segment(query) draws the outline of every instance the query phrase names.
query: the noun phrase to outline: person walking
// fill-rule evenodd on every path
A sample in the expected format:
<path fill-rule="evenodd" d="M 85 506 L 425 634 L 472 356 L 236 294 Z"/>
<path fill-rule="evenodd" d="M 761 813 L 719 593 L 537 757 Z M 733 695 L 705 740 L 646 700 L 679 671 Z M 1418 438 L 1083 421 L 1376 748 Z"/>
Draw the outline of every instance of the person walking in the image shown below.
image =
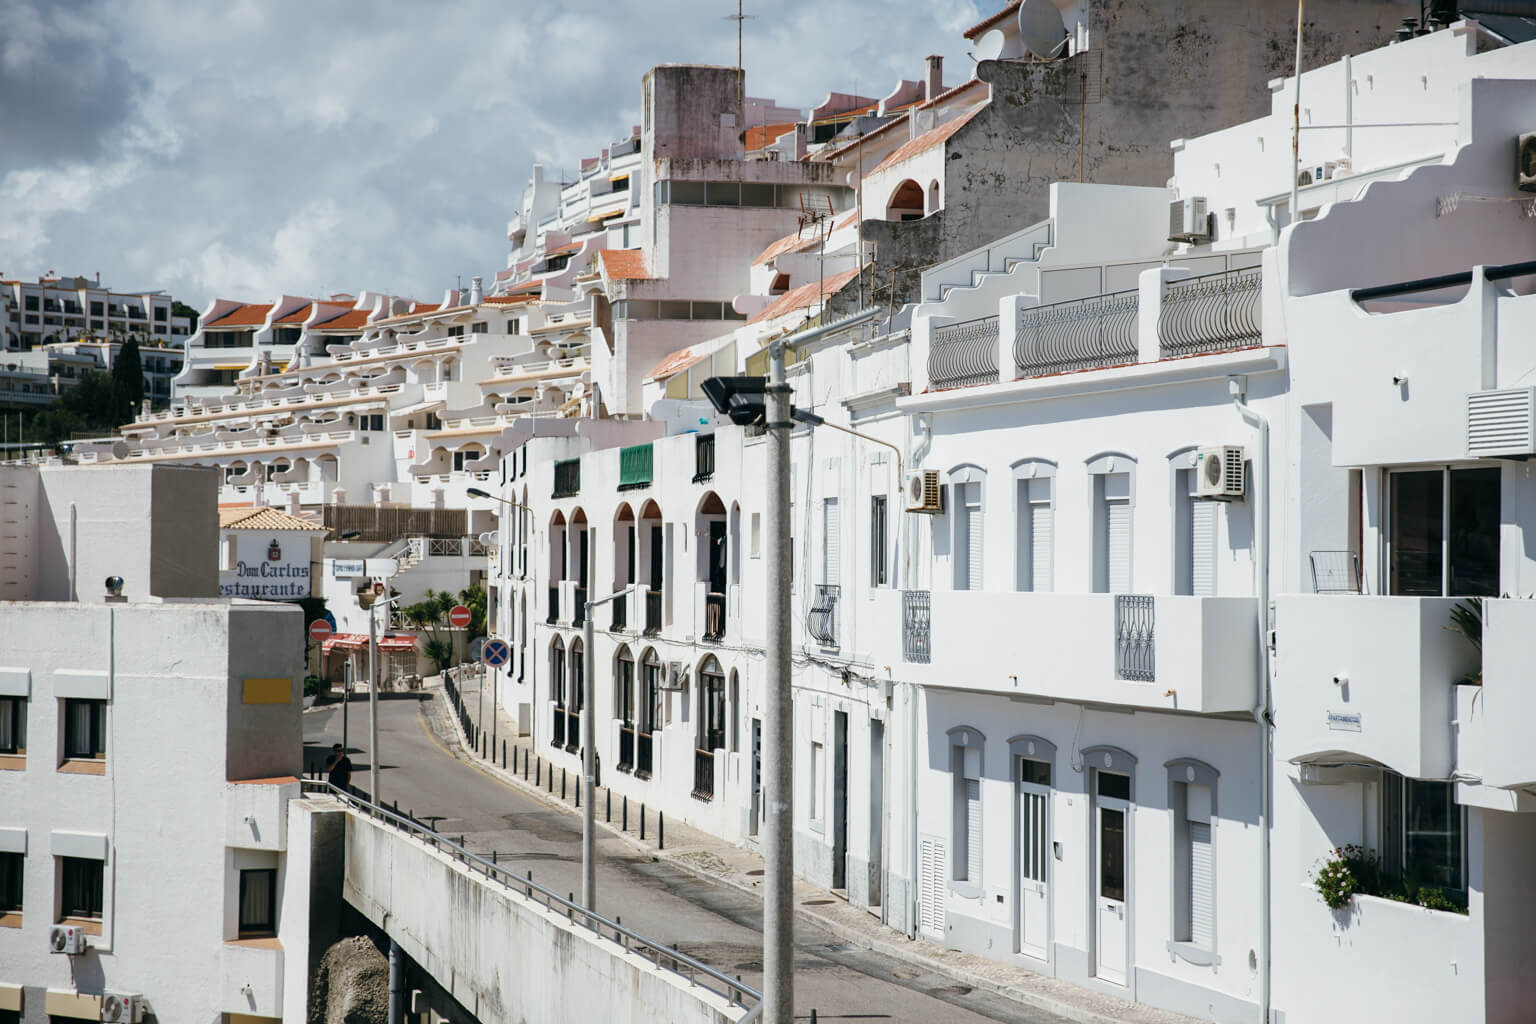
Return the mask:
<path fill-rule="evenodd" d="M 332 756 L 326 767 L 328 772 L 328 780 L 331 785 L 345 792 L 351 793 L 350 781 L 353 769 L 353 765 L 340 742 L 332 745 Z"/>

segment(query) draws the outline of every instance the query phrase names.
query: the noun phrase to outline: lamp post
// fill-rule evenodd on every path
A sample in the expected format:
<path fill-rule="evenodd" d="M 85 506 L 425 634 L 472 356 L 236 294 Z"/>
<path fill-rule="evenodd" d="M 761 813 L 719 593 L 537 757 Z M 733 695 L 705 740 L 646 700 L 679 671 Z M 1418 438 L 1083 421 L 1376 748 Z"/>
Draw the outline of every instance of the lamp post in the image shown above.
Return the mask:
<path fill-rule="evenodd" d="M 370 799 L 377 805 L 382 805 L 379 787 L 378 702 L 379 675 L 378 670 L 378 645 L 375 613 L 379 607 L 388 607 L 398 598 L 390 597 L 381 600 L 376 598 L 368 607 L 369 627 L 369 664 L 370 686 L 369 700 L 370 766 Z"/>
<path fill-rule="evenodd" d="M 867 322 L 880 314 L 873 308 L 770 344 L 770 377 L 717 377 L 706 380 L 701 388 L 717 409 L 739 425 L 765 423 L 768 432 L 766 505 L 765 512 L 767 534 L 766 671 L 763 760 L 767 768 L 763 782 L 767 815 L 764 828 L 763 1024 L 793 1024 L 793 808 L 790 573 L 791 569 L 789 446 L 792 427 L 791 388 L 785 381 L 785 349 Z"/>
<path fill-rule="evenodd" d="M 531 514 L 532 509 L 527 505 L 497 496 L 479 488 L 471 487 L 465 490 L 469 496 L 491 500 Z M 493 692 L 492 696 L 493 714 L 492 748 L 494 751 L 496 740 L 496 709 L 499 705 L 496 689 L 502 669 L 498 668 L 492 675 Z M 483 722 L 483 706 L 484 666 L 483 660 L 480 667 L 481 681 L 482 706 L 481 713 Z M 488 623 L 488 629 L 494 632 L 495 623 Z"/>

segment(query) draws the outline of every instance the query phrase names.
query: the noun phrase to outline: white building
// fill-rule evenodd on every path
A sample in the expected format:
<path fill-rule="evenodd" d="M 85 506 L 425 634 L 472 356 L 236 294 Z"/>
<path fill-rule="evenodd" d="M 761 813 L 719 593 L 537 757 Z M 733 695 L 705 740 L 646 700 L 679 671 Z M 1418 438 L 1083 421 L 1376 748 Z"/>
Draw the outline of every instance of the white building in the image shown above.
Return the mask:
<path fill-rule="evenodd" d="M 120 292 L 104 288 L 98 278 L 42 276 L 36 282 L 0 279 L 0 348 L 8 352 L 28 350 L 46 344 L 88 338 L 123 341 L 133 337 L 143 346 L 181 347 L 191 333 L 190 319 L 174 314 L 172 297 L 160 291 Z"/>
<path fill-rule="evenodd" d="M 0 1017 L 21 1022 L 104 1020 L 113 996 L 138 998 L 145 1020 L 277 1020 L 281 1014 L 284 957 L 307 955 L 307 897 L 284 912 L 286 802 L 299 792 L 302 615 L 289 605 L 217 599 L 215 480 L 212 471 L 168 467 L 98 468 L 0 466 L 6 538 L 3 601 L 0 606 L 0 840 Z M 120 599 L 101 583 L 109 575 L 121 577 Z"/>

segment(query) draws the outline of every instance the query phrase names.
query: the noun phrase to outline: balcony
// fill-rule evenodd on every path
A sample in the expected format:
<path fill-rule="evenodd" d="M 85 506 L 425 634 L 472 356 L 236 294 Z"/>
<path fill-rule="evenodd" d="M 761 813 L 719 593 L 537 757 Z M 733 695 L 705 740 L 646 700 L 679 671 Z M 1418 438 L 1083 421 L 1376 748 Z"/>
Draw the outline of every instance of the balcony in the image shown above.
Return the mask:
<path fill-rule="evenodd" d="M 1294 595 L 1276 600 L 1276 709 L 1287 725 L 1276 733 L 1276 757 L 1301 762 L 1327 763 L 1343 757 L 1377 763 L 1410 778 L 1447 779 L 1453 768 L 1452 720 L 1456 682 L 1478 671 L 1477 652 L 1451 625 L 1450 612 L 1457 599 L 1383 596 Z"/>
<path fill-rule="evenodd" d="M 652 776 L 653 771 L 654 749 L 653 735 L 649 732 L 637 731 L 635 737 L 635 757 L 634 774 L 637 778 L 648 779 Z"/>
<path fill-rule="evenodd" d="M 615 599 L 611 602 L 612 614 L 610 629 L 616 632 L 628 629 L 630 595 L 626 595 Z"/>
<path fill-rule="evenodd" d="M 903 596 L 903 655 L 905 661 L 925 664 L 931 662 L 931 594 L 926 591 L 904 591 Z"/>
<path fill-rule="evenodd" d="M 549 597 L 548 612 L 546 622 L 548 624 L 556 624 L 559 620 L 560 598 L 560 588 L 559 584 L 554 584 L 549 587 Z"/>
<path fill-rule="evenodd" d="M 574 496 L 579 493 L 581 480 L 579 459 L 569 459 L 556 462 L 554 466 L 554 482 L 552 498 L 557 499 Z"/>
<path fill-rule="evenodd" d="M 693 477 L 693 483 L 699 483 L 704 482 L 712 478 L 715 470 L 715 435 L 711 434 L 697 435 L 695 443 L 695 473 Z"/>
<path fill-rule="evenodd" d="M 625 723 L 620 726 L 619 739 L 619 758 L 616 770 L 623 772 L 631 772 L 635 766 L 635 730 L 632 724 Z"/>
<path fill-rule="evenodd" d="M 646 635 L 656 635 L 661 632 L 662 624 L 662 592 L 657 590 L 646 590 L 645 595 L 645 624 L 644 631 Z"/>
<path fill-rule="evenodd" d="M 1139 305 L 1139 292 L 1132 290 L 1047 305 L 1020 309 L 1014 344 L 1014 358 L 1020 377 L 1032 377 L 1138 362 L 1137 320 Z"/>
<path fill-rule="evenodd" d="M 567 712 L 563 704 L 555 703 L 552 707 L 552 746 L 559 748 L 567 745 Z M 579 734 L 579 727 L 575 734 Z"/>
<path fill-rule="evenodd" d="M 807 631 L 821 646 L 829 648 L 839 647 L 839 612 L 840 586 L 823 584 L 815 587 L 814 600 L 807 619 Z"/>
<path fill-rule="evenodd" d="M 932 387 L 942 389 L 995 383 L 999 380 L 998 359 L 999 317 L 993 316 L 939 327 L 933 330 L 928 362 L 928 376 Z"/>
<path fill-rule="evenodd" d="M 653 481 L 653 445 L 648 443 L 621 448 L 619 453 L 620 467 L 619 490 L 627 490 L 648 487 Z"/>
<path fill-rule="evenodd" d="M 586 614 L 586 604 L 588 597 L 588 589 L 577 584 L 573 589 L 571 617 L 571 624 L 578 627 L 584 625 Z"/>
<path fill-rule="evenodd" d="M 1485 786 L 1509 788 L 1536 784 L 1536 750 L 1530 740 L 1530 723 L 1536 720 L 1536 669 L 1531 658 L 1531 637 L 1536 636 L 1536 602 L 1527 599 L 1483 599 L 1482 685 L 1480 689 L 1482 725 L 1481 749 L 1475 753 Z M 1463 735 L 1457 763 L 1464 765 L 1468 759 L 1467 737 Z"/>
<path fill-rule="evenodd" d="M 691 794 L 696 800 L 713 801 L 715 793 L 715 755 L 713 750 L 696 749 L 694 761 L 694 781 Z"/>
<path fill-rule="evenodd" d="M 225 942 L 222 952 L 221 1002 L 232 1017 L 247 1015 L 258 1017 L 278 1018 L 282 1015 L 283 992 L 284 952 L 275 938 Z"/>
<path fill-rule="evenodd" d="M 287 811 L 287 801 L 299 795 L 298 779 L 253 782 L 236 781 L 226 784 L 226 845 L 240 848 L 279 851 L 286 849 Z"/>
<path fill-rule="evenodd" d="M 905 672 L 914 681 L 985 692 L 1199 713 L 1248 713 L 1258 694 L 1259 665 L 1255 600 L 1249 597 L 1153 596 L 1146 624 L 1157 622 L 1145 652 L 1140 635 L 1122 645 L 1122 630 L 1133 623 L 1116 614 L 1120 595 L 1032 593 L 945 590 L 922 596 L 912 598 L 913 653 L 919 653 L 924 610 L 931 635 L 979 638 L 975 641 L 927 649 L 928 662 L 909 657 Z M 1132 651 L 1145 659 L 1129 667 L 1155 669 L 1155 681 L 1122 678 L 1123 658 Z M 1006 637 L 1006 654 L 999 661 L 997 642 Z M 905 628 L 909 608 L 904 594 L 902 614 Z"/>
<path fill-rule="evenodd" d="M 1261 345 L 1262 274 L 1258 268 L 1246 268 L 1168 282 L 1162 295 L 1158 321 L 1159 352 L 1162 359 Z"/>

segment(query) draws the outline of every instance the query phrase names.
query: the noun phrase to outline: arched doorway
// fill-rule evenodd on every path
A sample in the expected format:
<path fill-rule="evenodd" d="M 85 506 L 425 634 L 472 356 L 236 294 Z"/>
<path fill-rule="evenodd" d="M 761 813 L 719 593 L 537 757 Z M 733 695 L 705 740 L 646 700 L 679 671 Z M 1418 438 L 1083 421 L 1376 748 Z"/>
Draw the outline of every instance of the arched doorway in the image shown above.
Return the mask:
<path fill-rule="evenodd" d="M 900 183 L 892 194 L 887 204 L 885 219 L 889 221 L 906 221 L 922 219 L 924 215 L 925 192 L 922 186 L 912 179 L 907 179 Z"/>

